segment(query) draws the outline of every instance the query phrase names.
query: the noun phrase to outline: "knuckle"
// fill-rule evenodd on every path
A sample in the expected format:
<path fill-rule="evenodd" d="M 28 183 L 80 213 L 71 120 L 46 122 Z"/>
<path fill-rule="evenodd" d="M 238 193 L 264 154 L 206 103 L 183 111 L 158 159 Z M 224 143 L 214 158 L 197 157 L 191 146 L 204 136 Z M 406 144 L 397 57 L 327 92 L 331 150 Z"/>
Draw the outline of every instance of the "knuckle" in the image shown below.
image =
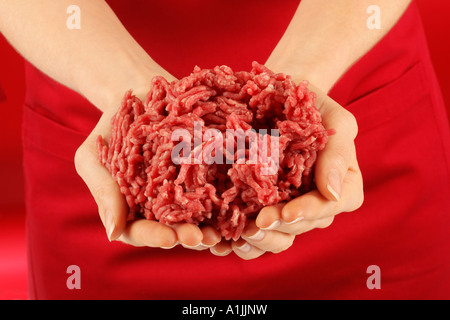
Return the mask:
<path fill-rule="evenodd" d="M 327 228 L 332 224 L 334 220 L 334 216 L 331 217 L 323 219 L 322 220 L 317 227 L 318 228 L 322 229 Z"/>
<path fill-rule="evenodd" d="M 74 156 L 74 160 L 75 168 L 78 174 L 82 173 L 83 172 L 84 164 L 86 162 L 82 161 L 86 158 L 86 152 L 87 152 L 86 148 L 84 144 L 82 144 L 76 151 Z"/>
<path fill-rule="evenodd" d="M 106 200 L 108 196 L 108 190 L 103 185 L 99 185 L 91 188 L 92 190 L 91 192 L 97 203 L 98 204 L 104 203 Z"/>
<path fill-rule="evenodd" d="M 350 203 L 351 205 L 349 212 L 357 210 L 362 207 L 365 197 L 363 183 L 362 175 L 361 174 L 358 170 L 356 180 L 353 181 L 353 189 Z"/>
<path fill-rule="evenodd" d="M 342 176 L 343 177 L 348 170 L 349 166 L 349 160 L 350 155 L 348 151 L 346 150 L 344 146 L 336 148 L 335 148 L 327 166 L 326 172 L 337 170 Z"/>
<path fill-rule="evenodd" d="M 357 209 L 361 208 L 364 202 L 364 192 L 361 190 L 360 194 L 356 197 L 354 206 L 353 210 L 357 210 Z"/>
<path fill-rule="evenodd" d="M 291 247 L 295 239 L 295 235 L 291 234 L 286 234 L 286 239 L 284 239 L 283 244 L 275 247 L 270 250 L 267 250 L 273 253 L 279 253 L 286 250 Z"/>
<path fill-rule="evenodd" d="M 352 138 L 354 140 L 356 137 L 358 133 L 358 129 L 359 130 L 357 121 L 355 117 L 352 113 L 345 109 L 343 109 L 343 121 L 345 124 L 346 129 L 347 127 L 348 133 Z"/>
<path fill-rule="evenodd" d="M 347 205 L 347 209 L 342 212 L 352 212 L 357 210 L 362 207 L 362 206 L 364 202 L 364 193 L 362 189 L 361 189 L 350 198 Z"/>

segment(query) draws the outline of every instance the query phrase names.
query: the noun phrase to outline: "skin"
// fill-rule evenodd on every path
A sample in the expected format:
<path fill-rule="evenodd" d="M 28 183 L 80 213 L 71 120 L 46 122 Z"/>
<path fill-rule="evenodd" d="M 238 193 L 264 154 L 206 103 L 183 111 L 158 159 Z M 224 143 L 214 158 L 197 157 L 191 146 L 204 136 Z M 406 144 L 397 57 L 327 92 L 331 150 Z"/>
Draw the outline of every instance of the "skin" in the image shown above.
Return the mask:
<path fill-rule="evenodd" d="M 214 255 L 223 256 L 233 252 L 244 260 L 256 258 L 267 252 L 278 253 L 290 248 L 296 236 L 314 229 L 328 227 L 339 213 L 353 211 L 360 207 L 364 199 L 362 178 L 357 161 L 354 141 L 358 130 L 355 118 L 326 94 L 347 69 L 374 46 L 393 26 L 408 6 L 410 0 L 334 0 L 303 0 L 285 33 L 265 64 L 274 71 L 290 74 L 297 83 L 304 79 L 310 80 L 310 89 L 317 93 L 317 106 L 322 116 L 324 126 L 335 130 L 326 147 L 318 156 L 315 171 L 317 189 L 289 202 L 263 208 L 255 220 L 250 222 L 239 241 L 224 241 L 216 230 L 210 227 L 201 228 L 188 224 L 180 224 L 170 227 L 155 221 L 141 220 L 126 223 L 127 205 L 116 184 L 107 170 L 98 162 L 96 140 L 99 134 L 108 140 L 111 120 L 125 91 L 132 87 L 137 96 L 143 99 L 148 89 L 149 79 L 160 74 L 170 81 L 175 79 L 149 56 L 130 35 L 107 4 L 101 0 L 0 0 L 0 31 L 23 56 L 46 74 L 82 95 L 104 113 L 87 139 L 78 149 L 74 159 L 77 171 L 88 187 L 98 206 L 100 216 L 110 241 L 117 240 L 135 246 L 158 247 L 168 249 L 178 245 L 195 250 L 210 250 Z M 67 16 L 66 9 L 71 5 L 78 5 L 82 10 L 82 29 L 74 32 L 65 28 Z M 367 9 L 371 5 L 377 5 L 381 8 L 382 29 L 371 30 L 366 27 Z"/>
<path fill-rule="evenodd" d="M 277 253 L 289 249 L 297 235 L 316 229 L 329 227 L 338 213 L 356 211 L 362 204 L 364 199 L 362 175 L 358 165 L 354 141 L 357 135 L 358 127 L 354 116 L 326 95 L 337 81 L 353 64 L 373 47 L 395 24 L 410 4 L 410 0 L 391 1 L 341 0 L 332 1 L 320 0 L 302 0 L 288 28 L 269 58 L 265 65 L 275 71 L 290 74 L 297 83 L 304 79 L 310 80 L 309 88 L 317 94 L 317 106 L 322 116 L 324 128 L 334 128 L 337 133 L 331 136 L 325 149 L 319 153 L 315 169 L 315 176 L 317 189 L 286 203 L 263 208 L 254 223 L 250 223 L 243 233 L 242 238 L 238 241 L 220 245 L 221 254 L 233 251 L 242 259 L 253 259 L 267 252 Z M 377 5 L 380 9 L 383 28 L 374 30 L 367 28 L 366 20 L 369 16 L 366 10 L 370 5 Z"/>

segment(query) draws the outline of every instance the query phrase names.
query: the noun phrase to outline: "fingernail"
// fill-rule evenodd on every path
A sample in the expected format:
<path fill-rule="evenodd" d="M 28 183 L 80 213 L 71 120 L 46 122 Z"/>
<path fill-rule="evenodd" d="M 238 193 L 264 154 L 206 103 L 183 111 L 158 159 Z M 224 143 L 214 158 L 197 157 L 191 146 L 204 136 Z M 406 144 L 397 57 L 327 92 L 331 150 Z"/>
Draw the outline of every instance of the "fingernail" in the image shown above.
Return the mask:
<path fill-rule="evenodd" d="M 178 245 L 179 243 L 177 240 L 174 245 L 169 247 L 160 247 L 163 249 L 171 249 Z"/>
<path fill-rule="evenodd" d="M 107 236 L 110 242 L 114 240 L 116 239 L 112 239 L 112 235 L 114 231 L 115 227 L 114 218 L 112 212 L 109 210 L 108 209 L 105 213 L 105 227 L 107 234 Z"/>
<path fill-rule="evenodd" d="M 300 217 L 299 217 L 294 220 L 290 222 L 285 222 L 286 225 L 291 225 L 296 223 L 304 219 L 304 217 L 302 216 Z"/>
<path fill-rule="evenodd" d="M 205 244 L 201 242 L 200 241 L 200 245 L 204 247 L 209 248 L 213 247 L 217 244 L 210 244 L 212 245 Z"/>
<path fill-rule="evenodd" d="M 231 250 L 226 250 L 223 252 L 219 252 L 213 247 L 211 248 L 210 249 L 211 253 L 217 256 L 225 256 L 229 254 L 232 250 L 230 249 Z"/>
<path fill-rule="evenodd" d="M 263 239 L 265 234 L 263 230 L 259 229 L 256 233 L 251 236 L 248 236 L 247 238 L 254 241 L 259 241 Z"/>
<path fill-rule="evenodd" d="M 251 248 L 251 245 L 246 242 L 241 246 L 236 248 L 239 250 L 243 252 L 249 252 Z"/>
<path fill-rule="evenodd" d="M 335 201 L 338 202 L 340 201 L 341 193 L 341 180 L 339 174 L 335 171 L 331 171 L 328 175 L 328 181 L 327 188 L 334 198 Z"/>
<path fill-rule="evenodd" d="M 182 244 L 184 243 L 180 244 L 185 248 L 190 249 L 197 249 L 200 245 L 200 243 L 196 245 L 190 246 L 192 245 Z"/>
<path fill-rule="evenodd" d="M 274 221 L 270 226 L 269 226 L 265 228 L 260 228 L 263 230 L 272 230 L 277 228 L 281 225 L 281 221 L 279 220 Z"/>

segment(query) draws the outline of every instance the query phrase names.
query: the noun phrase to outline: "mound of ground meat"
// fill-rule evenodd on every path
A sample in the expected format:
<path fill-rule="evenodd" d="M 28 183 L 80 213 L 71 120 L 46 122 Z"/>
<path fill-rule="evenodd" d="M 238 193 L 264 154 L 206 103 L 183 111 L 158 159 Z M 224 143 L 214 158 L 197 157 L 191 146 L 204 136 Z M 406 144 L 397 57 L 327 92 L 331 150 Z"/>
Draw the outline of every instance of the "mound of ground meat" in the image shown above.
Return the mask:
<path fill-rule="evenodd" d="M 191 75 L 170 83 L 160 76 L 152 80 L 150 90 L 144 103 L 129 91 L 125 95 L 118 111 L 112 120 L 112 131 L 108 142 L 99 136 L 98 145 L 100 162 L 107 168 L 119 185 L 129 205 L 129 220 L 137 219 L 136 213 L 168 225 L 183 222 L 203 225 L 208 224 L 217 228 L 224 238 L 238 240 L 248 220 L 254 218 L 263 207 L 292 199 L 314 188 L 313 168 L 318 152 L 327 144 L 329 132 L 322 126 L 320 114 L 315 106 L 316 95 L 307 89 L 307 81 L 296 85 L 289 76 L 271 71 L 257 62 L 253 62 L 251 71 L 234 72 L 229 66 L 218 66 L 213 69 L 202 69 L 196 67 Z M 232 128 L 236 132 L 251 132 L 244 138 L 245 144 L 243 149 L 237 149 L 239 133 L 230 139 L 226 135 Z M 270 161 L 251 161 L 250 152 L 255 146 L 259 146 L 258 156 L 265 152 Z M 173 138 L 177 128 L 189 133 L 193 139 Z M 225 138 L 219 140 L 218 135 L 204 134 L 211 129 L 216 133 L 222 133 Z M 173 152 L 180 143 L 189 148 L 179 151 Z M 226 141 L 235 147 L 236 152 L 226 147 Z M 261 143 L 248 143 L 251 136 Z M 224 161 L 206 161 L 223 156 Z M 197 160 L 208 151 L 211 156 Z M 276 168 L 263 173 L 264 168 Z"/>

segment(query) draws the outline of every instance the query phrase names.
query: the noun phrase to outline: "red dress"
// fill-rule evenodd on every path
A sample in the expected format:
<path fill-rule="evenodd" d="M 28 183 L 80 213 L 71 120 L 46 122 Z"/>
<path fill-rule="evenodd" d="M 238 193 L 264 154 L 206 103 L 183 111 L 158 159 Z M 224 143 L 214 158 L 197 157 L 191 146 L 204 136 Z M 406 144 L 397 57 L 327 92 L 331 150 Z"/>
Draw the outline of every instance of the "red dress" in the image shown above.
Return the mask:
<path fill-rule="evenodd" d="M 170 250 L 132 247 L 118 242 L 109 243 L 89 191 L 75 170 L 73 160 L 75 151 L 97 122 L 101 113 L 79 95 L 56 83 L 27 64 L 27 91 L 23 130 L 26 189 L 30 299 L 96 298 L 167 299 L 295 299 L 450 298 L 450 151 L 450 135 L 444 106 L 430 59 L 416 6 L 414 2 L 393 29 L 367 54 L 346 73 L 329 94 L 357 117 L 360 130 L 356 141 L 358 157 L 365 183 L 365 203 L 357 212 L 339 214 L 330 227 L 311 231 L 297 237 L 292 247 L 279 254 L 267 253 L 255 260 L 245 261 L 232 254 L 225 257 L 214 256 L 209 251 L 195 252 L 178 246 Z M 132 7 L 129 1 L 108 1 L 129 31 L 154 59 L 175 76 L 180 77 L 190 73 L 195 65 L 205 68 L 225 63 L 236 70 L 249 70 L 253 59 L 264 63 L 282 35 L 297 7 L 299 0 L 280 1 L 134 1 Z M 80 266 L 81 289 L 69 289 L 67 268 L 72 265 Z M 379 267 L 381 289 L 369 289 L 367 284 L 371 264 Z"/>

